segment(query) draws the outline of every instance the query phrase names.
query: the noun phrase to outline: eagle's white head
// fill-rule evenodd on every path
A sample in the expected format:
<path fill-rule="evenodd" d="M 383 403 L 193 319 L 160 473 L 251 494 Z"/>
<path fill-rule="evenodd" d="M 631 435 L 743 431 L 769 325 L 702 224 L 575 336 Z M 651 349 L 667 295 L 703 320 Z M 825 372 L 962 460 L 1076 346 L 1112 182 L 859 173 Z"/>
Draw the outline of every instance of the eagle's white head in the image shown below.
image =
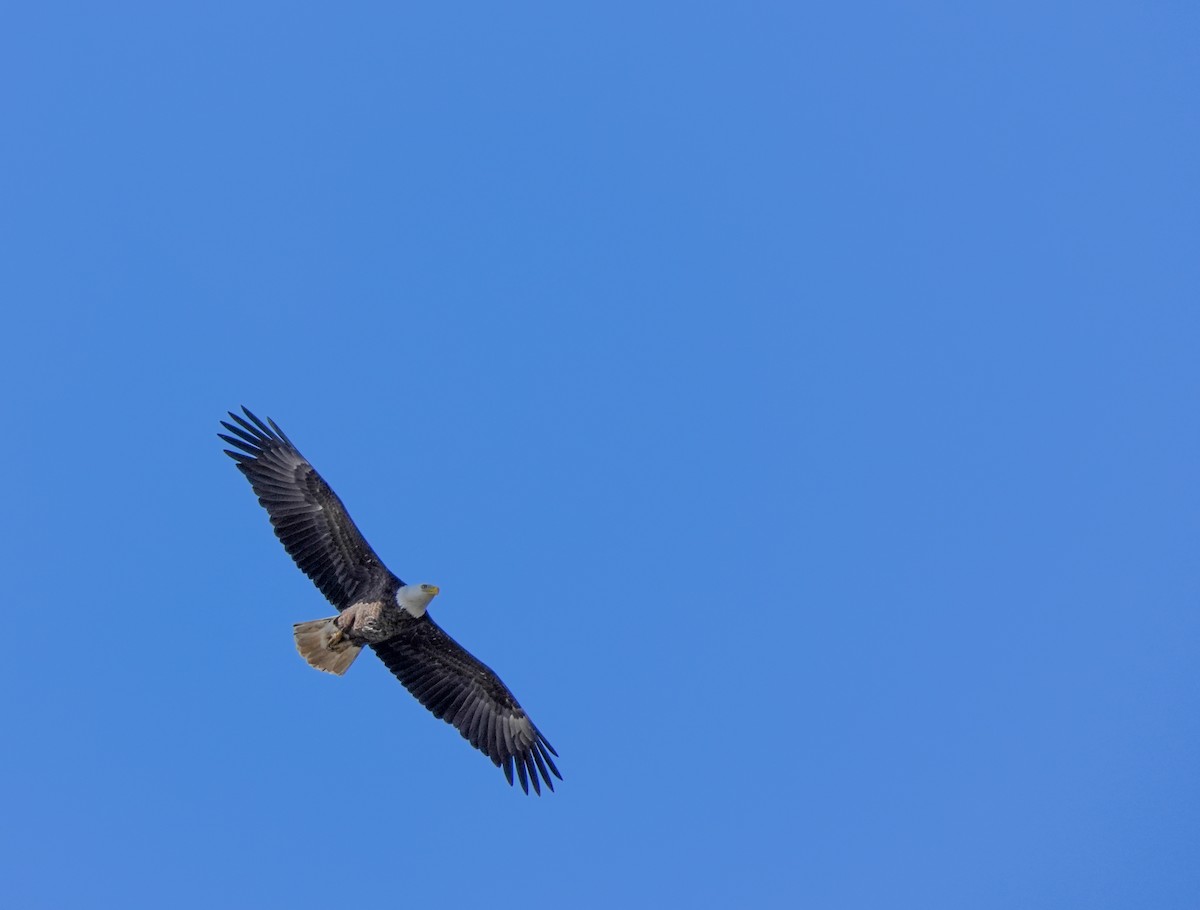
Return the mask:
<path fill-rule="evenodd" d="M 406 611 L 415 618 L 419 618 L 424 615 L 430 602 L 439 592 L 438 586 L 430 584 L 419 584 L 415 585 L 405 585 L 399 588 L 396 595 L 396 599 L 398 606 Z"/>

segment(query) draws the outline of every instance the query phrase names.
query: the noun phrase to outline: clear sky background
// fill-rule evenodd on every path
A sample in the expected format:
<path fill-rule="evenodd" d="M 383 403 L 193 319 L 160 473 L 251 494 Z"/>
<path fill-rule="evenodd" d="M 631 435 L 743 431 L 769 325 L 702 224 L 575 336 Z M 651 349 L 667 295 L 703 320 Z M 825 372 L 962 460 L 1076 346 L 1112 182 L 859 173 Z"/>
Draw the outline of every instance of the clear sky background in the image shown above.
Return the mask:
<path fill-rule="evenodd" d="M 463 907 L 1194 908 L 1200 889 L 1200 364 L 1199 14 L 1195 3 L 1006 3 L 524 4 L 38 3 L 9 5 L 0 28 L 0 273 L 6 624 L 0 885 L 11 907 Z M 366 654 L 343 680 L 313 672 L 293 651 L 291 625 L 332 611 L 288 559 L 215 435 L 223 412 L 244 403 L 279 422 L 340 495 L 380 555 L 403 579 L 440 584 L 434 617 L 502 676 L 559 751 L 565 780 L 553 796 L 525 797 Z"/>

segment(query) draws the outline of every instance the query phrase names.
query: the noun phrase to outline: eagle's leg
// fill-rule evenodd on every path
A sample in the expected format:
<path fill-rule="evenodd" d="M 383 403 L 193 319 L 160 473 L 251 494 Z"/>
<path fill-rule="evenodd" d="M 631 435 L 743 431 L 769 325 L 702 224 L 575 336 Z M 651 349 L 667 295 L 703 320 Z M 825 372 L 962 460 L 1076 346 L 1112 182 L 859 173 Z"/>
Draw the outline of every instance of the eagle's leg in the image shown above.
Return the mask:
<path fill-rule="evenodd" d="M 381 640 L 386 636 L 385 631 L 380 628 L 383 605 L 378 602 L 359 602 L 346 607 L 334 620 L 335 630 L 331 635 L 330 646 L 336 645 L 344 640 L 348 640 L 360 646 L 368 642 Z"/>
<path fill-rule="evenodd" d="M 357 628 L 364 625 L 369 619 L 367 612 L 367 605 L 360 603 L 355 603 L 343 610 L 334 620 L 335 630 L 331 635 L 329 646 L 336 646 L 346 638 L 362 638 L 363 629 Z"/>
<path fill-rule="evenodd" d="M 331 647 L 338 644 L 345 638 L 353 633 L 357 612 L 357 603 L 343 610 L 334 620 L 335 629 L 331 635 L 329 643 Z"/>

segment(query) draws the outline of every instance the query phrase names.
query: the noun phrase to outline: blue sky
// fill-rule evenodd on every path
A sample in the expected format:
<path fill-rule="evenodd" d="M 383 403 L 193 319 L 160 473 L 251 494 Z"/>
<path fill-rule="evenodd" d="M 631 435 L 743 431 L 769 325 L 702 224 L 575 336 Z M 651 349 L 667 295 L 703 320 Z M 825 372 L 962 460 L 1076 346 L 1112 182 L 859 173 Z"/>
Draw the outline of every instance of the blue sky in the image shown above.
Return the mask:
<path fill-rule="evenodd" d="M 8 626 L 0 882 L 15 907 L 234 907 L 359 905 L 914 908 L 1192 907 L 1200 885 L 1200 562 L 1198 63 L 1200 15 L 1187 3 L 527 4 L 416 10 L 392 4 L 49 4 L 12 7 L 0 32 L 0 273 Z M 500 673 L 559 751 L 565 780 L 550 797 L 526 798 L 367 657 L 341 680 L 313 672 L 292 650 L 291 625 L 332 611 L 288 559 L 215 436 L 223 412 L 244 403 L 278 421 L 338 492 L 384 561 L 406 580 L 438 582 L 437 621 Z"/>

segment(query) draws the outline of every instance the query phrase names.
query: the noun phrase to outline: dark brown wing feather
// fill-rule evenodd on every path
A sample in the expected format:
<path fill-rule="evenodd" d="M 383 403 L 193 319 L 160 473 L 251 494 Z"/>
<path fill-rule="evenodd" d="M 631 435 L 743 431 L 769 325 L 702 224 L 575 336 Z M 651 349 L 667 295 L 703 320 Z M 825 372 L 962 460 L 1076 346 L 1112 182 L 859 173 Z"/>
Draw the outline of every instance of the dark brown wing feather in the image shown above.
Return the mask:
<path fill-rule="evenodd" d="M 222 425 L 234 435 L 219 434 L 221 438 L 240 451 L 225 450 L 250 482 L 288 554 L 339 611 L 366 597 L 377 597 L 402 582 L 388 571 L 357 529 L 339 498 L 273 421 L 263 422 L 244 407 L 245 418 L 229 412 L 234 424 L 222 420 Z"/>
<path fill-rule="evenodd" d="M 388 668 L 418 700 L 436 716 L 455 726 L 465 739 L 503 769 L 509 784 L 513 783 L 514 766 L 523 791 L 528 793 L 530 781 L 536 793 L 541 794 L 540 780 L 553 790 L 552 776 L 562 778 L 551 757 L 558 755 L 494 672 L 468 652 L 426 615 L 389 640 L 371 646 Z"/>

